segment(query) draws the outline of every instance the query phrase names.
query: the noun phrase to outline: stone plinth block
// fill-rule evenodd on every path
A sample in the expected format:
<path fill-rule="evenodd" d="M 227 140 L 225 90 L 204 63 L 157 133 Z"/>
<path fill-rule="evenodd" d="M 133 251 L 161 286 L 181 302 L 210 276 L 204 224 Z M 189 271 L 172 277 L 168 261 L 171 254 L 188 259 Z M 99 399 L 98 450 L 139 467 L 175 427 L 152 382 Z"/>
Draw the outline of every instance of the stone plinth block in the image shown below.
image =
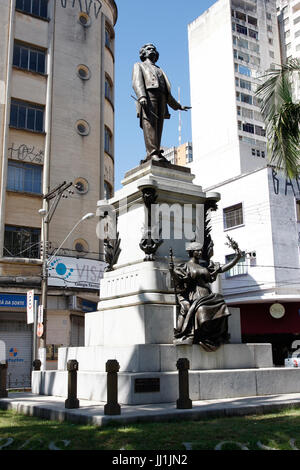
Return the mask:
<path fill-rule="evenodd" d="M 281 394 L 288 393 L 299 393 L 300 369 L 267 368 L 265 369 L 248 369 L 201 371 L 189 371 L 189 393 L 191 401 L 202 400 L 210 400 L 226 398 Z M 168 372 L 136 373 L 122 372 L 118 373 L 118 404 L 128 404 L 175 403 L 178 397 L 178 372 Z M 67 397 L 67 371 L 33 371 L 32 376 L 32 392 L 37 394 Z M 105 404 L 107 397 L 107 372 L 78 371 L 78 386 L 77 393 L 79 399 L 101 401 Z"/>
<path fill-rule="evenodd" d="M 221 346 L 219 350 L 209 353 L 202 350 L 200 346 L 196 345 L 188 345 L 176 346 L 169 344 L 141 344 L 137 345 L 99 346 L 59 348 L 58 361 L 58 370 L 66 370 L 68 360 L 75 359 L 79 362 L 79 370 L 84 371 L 99 371 L 104 372 L 106 361 L 112 358 L 116 359 L 120 363 L 120 372 L 159 372 L 176 371 L 176 362 L 182 357 L 188 358 L 190 365 L 190 370 L 207 370 L 252 368 L 265 367 L 272 367 L 272 349 L 270 344 L 228 344 Z"/>

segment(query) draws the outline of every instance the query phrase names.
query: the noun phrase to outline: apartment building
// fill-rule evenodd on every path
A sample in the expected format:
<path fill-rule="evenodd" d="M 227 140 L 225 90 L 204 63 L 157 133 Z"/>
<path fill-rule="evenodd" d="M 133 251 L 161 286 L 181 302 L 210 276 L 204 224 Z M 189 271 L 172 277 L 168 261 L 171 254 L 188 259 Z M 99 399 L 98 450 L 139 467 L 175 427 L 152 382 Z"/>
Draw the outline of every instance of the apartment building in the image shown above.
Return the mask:
<path fill-rule="evenodd" d="M 96 236 L 96 220 L 83 216 L 95 212 L 97 200 L 108 198 L 114 193 L 114 27 L 117 20 L 117 6 L 113 0 L 92 1 L 62 0 L 9 0 L 1 3 L 0 8 L 0 141 L 1 149 L 0 166 L 0 340 L 5 341 L 11 387 L 30 380 L 33 337 L 32 325 L 26 324 L 26 292 L 34 288 L 36 299 L 41 303 L 42 258 L 48 257 L 47 269 L 48 287 L 47 316 L 47 351 L 48 367 L 54 366 L 57 346 L 83 343 L 84 311 L 94 310 L 98 298 L 99 280 L 104 268 L 102 248 Z"/>
<path fill-rule="evenodd" d="M 276 4 L 275 0 L 220 0 L 188 26 L 190 63 L 192 115 L 193 162 L 189 165 L 197 183 L 202 185 L 205 191 L 215 191 L 221 194 L 218 210 L 212 213 L 212 236 L 215 244 L 214 259 L 222 263 L 229 262 L 234 253 L 226 244 L 227 235 L 238 242 L 245 255 L 235 267 L 222 276 L 222 290 L 228 304 L 240 309 L 242 340 L 248 342 L 271 342 L 273 346 L 273 357 L 276 365 L 283 365 L 284 359 L 296 349 L 300 339 L 300 291 L 299 226 L 299 181 L 287 178 L 280 172 L 268 165 L 265 127 L 255 95 L 257 85 L 266 72 L 281 63 L 281 51 Z M 292 11 L 298 2 L 290 1 L 286 11 Z"/>
<path fill-rule="evenodd" d="M 164 155 L 171 163 L 176 165 L 185 166 L 193 161 L 193 149 L 192 144 L 191 142 L 187 142 L 183 144 L 182 144 L 177 147 L 173 146 L 174 147 L 164 148 Z"/>

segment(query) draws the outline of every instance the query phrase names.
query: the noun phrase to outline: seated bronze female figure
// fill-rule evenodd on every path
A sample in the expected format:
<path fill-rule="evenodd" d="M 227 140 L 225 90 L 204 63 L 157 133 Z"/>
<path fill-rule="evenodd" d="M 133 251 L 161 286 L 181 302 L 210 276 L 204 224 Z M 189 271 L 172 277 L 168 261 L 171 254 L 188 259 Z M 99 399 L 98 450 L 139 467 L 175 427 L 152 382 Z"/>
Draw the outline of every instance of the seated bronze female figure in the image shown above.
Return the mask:
<path fill-rule="evenodd" d="M 197 242 L 192 242 L 187 245 L 187 250 L 190 258 L 188 262 L 175 266 L 171 257 L 169 267 L 170 271 L 175 287 L 175 291 L 180 308 L 174 333 L 174 339 L 173 343 L 177 345 L 190 344 L 199 344 L 206 352 L 215 351 L 222 344 L 229 342 L 228 325 L 228 318 L 230 313 L 223 297 L 221 294 L 212 292 L 210 284 L 215 281 L 218 275 L 230 269 L 239 261 L 243 254 L 240 250 L 236 242 L 229 238 L 229 246 L 236 252 L 233 260 L 223 266 L 210 260 L 213 245 L 211 241 L 210 253 L 203 260 L 203 254 L 202 245 Z"/>

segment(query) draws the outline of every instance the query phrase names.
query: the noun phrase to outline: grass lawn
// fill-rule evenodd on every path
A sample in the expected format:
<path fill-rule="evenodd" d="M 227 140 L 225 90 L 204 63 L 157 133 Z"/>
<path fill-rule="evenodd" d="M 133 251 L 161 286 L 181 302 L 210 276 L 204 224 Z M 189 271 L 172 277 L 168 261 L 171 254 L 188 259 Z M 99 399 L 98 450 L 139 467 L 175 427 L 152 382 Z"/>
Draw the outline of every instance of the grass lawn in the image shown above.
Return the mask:
<path fill-rule="evenodd" d="M 243 447 L 250 450 L 269 450 L 268 448 L 280 450 L 300 450 L 300 410 L 291 408 L 280 412 L 270 414 L 210 419 L 205 419 L 197 421 L 173 421 L 161 423 L 149 423 L 125 425 L 111 425 L 104 427 L 72 424 L 67 422 L 61 423 L 27 416 L 11 411 L 0 410 L 0 450 L 134 450 L 138 451 L 151 450 L 161 451 L 212 450 L 219 448 L 225 450 L 239 450 Z"/>

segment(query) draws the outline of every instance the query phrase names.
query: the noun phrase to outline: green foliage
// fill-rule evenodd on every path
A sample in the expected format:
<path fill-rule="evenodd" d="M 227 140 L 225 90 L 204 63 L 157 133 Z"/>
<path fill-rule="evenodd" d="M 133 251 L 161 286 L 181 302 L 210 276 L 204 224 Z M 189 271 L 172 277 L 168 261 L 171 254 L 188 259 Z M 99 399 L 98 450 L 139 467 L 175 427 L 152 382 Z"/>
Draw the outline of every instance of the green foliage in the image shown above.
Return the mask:
<path fill-rule="evenodd" d="M 299 175 L 299 153 L 300 133 L 299 129 L 300 117 L 300 103 L 294 101 L 293 86 L 294 77 L 300 77 L 300 63 L 299 59 L 292 59 L 277 69 L 269 72 L 263 78 L 263 82 L 258 88 L 256 92 L 260 105 L 262 114 L 266 124 L 266 134 L 268 138 L 268 151 L 271 163 L 278 168 L 282 168 L 287 176 L 291 178 L 295 177 Z"/>

